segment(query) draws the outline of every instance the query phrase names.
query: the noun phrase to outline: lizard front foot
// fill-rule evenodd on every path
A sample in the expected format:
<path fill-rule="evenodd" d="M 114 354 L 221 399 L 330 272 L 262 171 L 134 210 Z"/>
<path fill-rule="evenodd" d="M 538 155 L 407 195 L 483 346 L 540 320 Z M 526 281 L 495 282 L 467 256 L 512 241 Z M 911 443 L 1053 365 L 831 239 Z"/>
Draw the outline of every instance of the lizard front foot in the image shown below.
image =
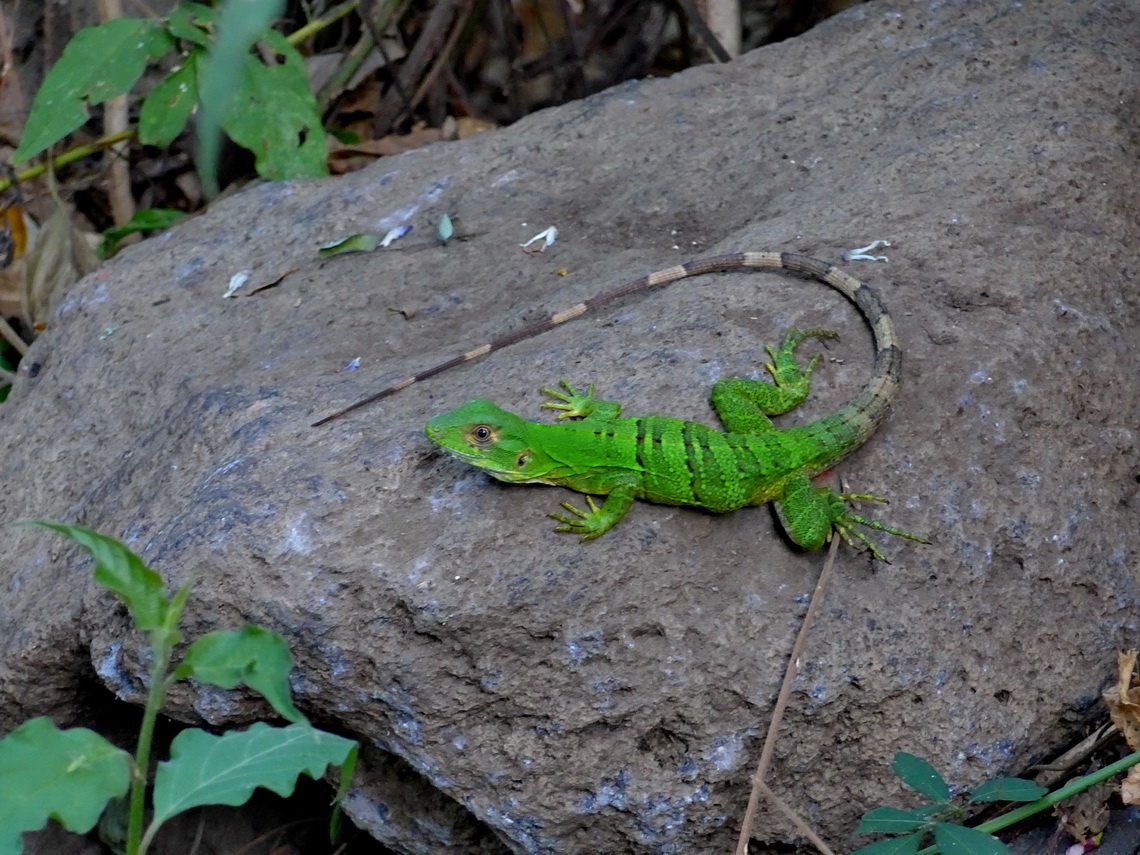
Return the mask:
<path fill-rule="evenodd" d="M 569 418 L 585 418 L 595 410 L 594 385 L 590 384 L 586 393 L 582 394 L 576 391 L 568 381 L 562 379 L 559 384 L 567 391 L 563 392 L 548 388 L 543 388 L 541 392 L 559 400 L 563 403 L 548 402 L 543 404 L 541 408 L 546 408 L 565 411 L 558 414 L 557 419 L 561 420 Z"/>
<path fill-rule="evenodd" d="M 620 417 L 622 408 L 620 402 L 597 400 L 594 395 L 594 384 L 589 385 L 588 390 L 585 394 L 580 393 L 567 381 L 563 379 L 559 382 L 565 392 L 545 387 L 542 391 L 561 402 L 546 402 L 542 407 L 563 411 L 557 416 L 558 420 L 575 418 L 615 419 Z"/>
<path fill-rule="evenodd" d="M 556 532 L 563 532 L 581 535 L 583 541 L 595 539 L 612 527 L 613 522 L 608 522 L 603 519 L 602 509 L 597 506 L 591 496 L 586 496 L 586 501 L 590 510 L 584 511 L 568 502 L 561 503 L 562 507 L 575 516 L 569 516 L 558 514 L 552 514 L 548 516 L 564 524 L 555 529 Z"/>

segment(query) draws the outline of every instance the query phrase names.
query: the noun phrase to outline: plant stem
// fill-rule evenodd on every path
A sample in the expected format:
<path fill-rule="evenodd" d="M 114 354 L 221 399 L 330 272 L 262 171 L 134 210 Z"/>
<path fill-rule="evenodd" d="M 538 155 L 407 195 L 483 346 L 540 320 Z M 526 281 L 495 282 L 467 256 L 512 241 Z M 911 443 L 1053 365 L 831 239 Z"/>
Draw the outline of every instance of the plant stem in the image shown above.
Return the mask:
<path fill-rule="evenodd" d="M 82 145 L 64 152 L 50 161 L 52 168 L 57 169 L 72 162 L 82 159 L 134 136 L 135 130 L 130 128 L 105 136 L 89 144 Z M 35 166 L 18 173 L 17 178 L 19 182 L 31 180 L 45 174 L 49 168 L 46 161 Z M 12 186 L 12 179 L 2 179 L 0 183 L 0 193 Z"/>
<path fill-rule="evenodd" d="M 1097 771 L 1076 780 L 1036 801 L 1031 802 L 976 827 L 980 831 L 992 833 L 1034 815 L 1119 774 L 1140 763 L 1140 751 L 1137 751 Z M 936 845 L 922 849 L 919 855 L 934 855 L 940 851 Z"/>
<path fill-rule="evenodd" d="M 150 687 L 136 749 L 134 774 L 132 778 L 130 797 L 128 833 L 126 855 L 140 855 L 144 850 L 140 848 L 144 815 L 146 787 L 149 771 L 149 759 L 156 719 L 168 687 L 167 672 L 173 646 L 170 633 L 163 628 L 152 633 L 152 645 L 154 657 L 150 675 Z"/>
<path fill-rule="evenodd" d="M 359 5 L 359 0 L 350 0 L 331 10 L 327 16 L 310 22 L 286 37 L 290 44 L 295 47 L 301 42 L 314 35 L 338 20 L 356 10 Z"/>

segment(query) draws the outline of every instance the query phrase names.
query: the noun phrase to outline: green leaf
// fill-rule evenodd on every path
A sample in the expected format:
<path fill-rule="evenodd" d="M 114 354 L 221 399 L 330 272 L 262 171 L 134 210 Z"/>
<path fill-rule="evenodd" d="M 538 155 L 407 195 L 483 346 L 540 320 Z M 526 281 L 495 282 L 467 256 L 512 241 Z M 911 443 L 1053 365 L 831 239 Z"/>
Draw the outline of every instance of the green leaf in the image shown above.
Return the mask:
<path fill-rule="evenodd" d="M 130 91 L 145 69 L 148 60 L 163 56 L 174 43 L 157 23 L 141 18 L 115 18 L 97 26 L 81 29 L 69 42 L 60 58 L 48 73 L 35 97 L 20 144 L 12 156 L 12 163 L 20 163 L 38 154 L 88 121 L 88 108 Z"/>
<path fill-rule="evenodd" d="M 167 19 L 167 30 L 172 37 L 205 47 L 210 43 L 210 33 L 217 21 L 217 12 L 212 8 L 198 3 L 184 2 L 174 8 Z"/>
<path fill-rule="evenodd" d="M 198 98 L 198 87 L 197 80 L 200 51 L 193 51 L 185 57 L 181 66 L 156 85 L 143 102 L 139 115 L 138 138 L 143 144 L 166 147 L 184 130 Z"/>
<path fill-rule="evenodd" d="M 941 823 L 934 828 L 935 841 L 942 855 L 1010 855 L 1009 849 L 993 835 L 975 829 L 953 824 Z"/>
<path fill-rule="evenodd" d="M 118 245 L 124 238 L 132 233 L 161 230 L 168 228 L 186 216 L 185 212 L 172 209 L 142 209 L 137 211 L 128 222 L 121 226 L 109 228 L 103 234 L 103 238 L 98 248 L 100 258 L 107 258 L 113 255 Z"/>
<path fill-rule="evenodd" d="M 860 848 L 854 851 L 851 855 L 913 855 L 918 852 L 921 840 L 921 835 L 913 834 L 903 837 L 880 841 Z"/>
<path fill-rule="evenodd" d="M 374 250 L 381 244 L 381 239 L 378 235 L 362 233 L 323 246 L 318 249 L 319 256 L 326 257 L 355 252 L 369 252 Z"/>
<path fill-rule="evenodd" d="M 985 782 L 974 791 L 969 799 L 970 803 L 1006 801 L 1024 802 L 1033 801 L 1043 797 L 1049 792 L 1047 788 L 1039 786 L 1033 782 L 1025 779 L 1007 777 Z"/>
<path fill-rule="evenodd" d="M 254 153 L 257 172 L 261 177 L 271 180 L 327 176 L 327 144 L 316 101 L 309 87 L 307 75 L 302 57 L 278 32 L 266 31 L 264 39 L 285 61 L 281 64 L 267 66 L 253 55 L 246 57 L 244 78 L 222 122 L 223 129 L 238 144 Z"/>
<path fill-rule="evenodd" d="M 281 729 L 258 722 L 245 731 L 215 736 L 197 729 L 185 729 L 172 742 L 170 760 L 158 764 L 153 793 L 153 827 L 190 808 L 210 804 L 237 806 L 248 800 L 256 787 L 263 787 L 283 796 L 289 796 L 293 791 L 298 775 L 302 773 L 318 778 L 330 764 L 343 764 L 357 744 L 353 741 L 318 730 L 306 724 L 292 724 Z"/>
<path fill-rule="evenodd" d="M 260 626 L 247 625 L 238 631 L 226 630 L 208 633 L 192 643 L 187 650 L 182 662 L 175 671 L 175 678 L 192 677 L 202 682 L 229 689 L 243 683 L 263 695 L 280 715 L 293 722 L 306 721 L 305 717 L 293 704 L 288 678 L 293 662 L 287 643 L 280 635 Z"/>
<path fill-rule="evenodd" d="M 141 559 L 119 541 L 88 528 L 42 520 L 32 520 L 25 523 L 51 529 L 71 539 L 88 550 L 95 562 L 94 578 L 97 583 L 118 595 L 126 604 L 136 625 L 144 631 L 163 629 L 171 605 L 164 595 L 162 579 L 157 573 L 145 566 Z"/>
<path fill-rule="evenodd" d="M 944 810 L 945 805 L 926 805 L 907 810 L 890 807 L 882 807 L 871 810 L 864 815 L 856 832 L 861 834 L 882 833 L 899 834 L 919 830 L 928 824 L 931 818 Z"/>
<path fill-rule="evenodd" d="M 440 220 L 437 230 L 437 235 L 438 239 L 441 244 L 446 244 L 454 234 L 454 229 L 452 221 L 449 215 L 445 213 Z"/>
<path fill-rule="evenodd" d="M 898 752 L 892 763 L 892 769 L 898 778 L 905 784 L 919 793 L 931 799 L 944 802 L 950 800 L 950 789 L 947 783 L 932 765 L 921 758 L 906 752 Z"/>
<path fill-rule="evenodd" d="M 0 855 L 18 855 L 22 849 L 21 833 L 41 829 L 53 817 L 71 832 L 86 833 L 94 826 L 108 801 L 126 794 L 130 778 L 130 757 L 98 734 L 85 728 L 59 730 L 50 719 L 42 717 L 29 720 L 0 741 L 0 851 Z"/>
<path fill-rule="evenodd" d="M 355 743 L 342 763 L 339 778 L 339 785 L 333 801 L 334 809 L 330 816 L 329 827 L 329 841 L 335 844 L 340 842 L 342 829 L 343 801 L 351 785 L 359 755 L 359 745 Z"/>
<path fill-rule="evenodd" d="M 268 28 L 271 22 L 280 15 L 284 5 L 283 0 L 245 0 L 223 4 L 215 27 L 216 39 L 202 65 L 199 81 L 201 107 L 197 121 L 199 143 L 198 168 L 207 197 L 212 198 L 217 193 L 216 174 L 220 139 L 219 128 L 224 127 L 237 93 L 245 85 L 244 78 L 250 65 L 249 48 Z"/>

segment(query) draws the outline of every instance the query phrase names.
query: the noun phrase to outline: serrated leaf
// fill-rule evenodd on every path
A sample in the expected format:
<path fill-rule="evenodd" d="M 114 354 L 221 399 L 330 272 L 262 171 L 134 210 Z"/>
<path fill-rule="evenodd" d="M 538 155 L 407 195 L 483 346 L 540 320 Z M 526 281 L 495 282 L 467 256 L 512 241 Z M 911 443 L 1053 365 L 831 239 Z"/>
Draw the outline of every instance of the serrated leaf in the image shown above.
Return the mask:
<path fill-rule="evenodd" d="M 161 577 L 143 563 L 141 559 L 119 541 L 88 528 L 42 520 L 33 520 L 26 523 L 50 529 L 64 535 L 87 549 L 95 563 L 94 579 L 97 583 L 118 595 L 128 607 L 136 626 L 145 631 L 162 629 L 171 605 L 165 596 Z"/>
<path fill-rule="evenodd" d="M 207 47 L 210 41 L 210 31 L 216 25 L 217 13 L 213 8 L 196 3 L 184 2 L 173 8 L 167 20 L 167 30 L 172 37 Z"/>
<path fill-rule="evenodd" d="M 20 144 L 12 156 L 12 163 L 20 163 L 38 154 L 88 121 L 88 108 L 130 91 L 145 69 L 148 60 L 160 57 L 172 47 L 173 42 L 161 26 L 147 19 L 123 17 L 80 30 L 65 47 L 62 55 L 46 76 L 34 99 Z"/>
<path fill-rule="evenodd" d="M 857 849 L 850 855 L 913 855 L 918 852 L 921 840 L 920 835 L 915 834 L 903 837 L 880 841 Z"/>
<path fill-rule="evenodd" d="M 1007 777 L 986 782 L 976 788 L 968 800 L 972 803 L 1006 801 L 1026 802 L 1038 800 L 1048 794 L 1048 789 L 1026 779 Z"/>
<path fill-rule="evenodd" d="M 369 252 L 375 250 L 381 243 L 380 237 L 374 234 L 360 233 L 318 248 L 319 256 L 326 257 L 355 252 Z"/>
<path fill-rule="evenodd" d="M 330 764 L 343 764 L 357 743 L 300 723 L 277 729 L 259 721 L 245 731 L 215 736 L 196 729 L 183 730 L 171 744 L 171 760 L 157 764 L 153 796 L 153 827 L 190 808 L 210 804 L 237 806 L 247 801 L 258 786 L 287 797 L 292 793 L 301 772 L 318 779 Z"/>
<path fill-rule="evenodd" d="M 917 830 L 928 824 L 931 818 L 943 810 L 943 805 L 926 805 L 907 810 L 891 807 L 881 807 L 872 810 L 864 814 L 856 832 L 861 834 L 882 833 L 899 834 Z"/>
<path fill-rule="evenodd" d="M 192 51 L 185 57 L 182 65 L 157 84 L 143 102 L 139 115 L 138 138 L 143 144 L 166 147 L 184 130 L 198 98 L 197 76 L 200 51 Z"/>
<path fill-rule="evenodd" d="M 189 647 L 174 675 L 179 678 L 190 676 L 201 682 L 212 684 L 228 690 L 242 683 L 262 694 L 280 715 L 293 722 L 307 721 L 293 703 L 288 678 L 293 662 L 287 643 L 280 635 L 260 626 L 247 625 L 238 631 L 226 630 L 211 632 L 194 641 Z"/>
<path fill-rule="evenodd" d="M 892 769 L 897 777 L 905 784 L 919 793 L 933 800 L 944 802 L 950 800 L 950 789 L 947 783 L 932 765 L 925 760 L 906 752 L 898 752 L 892 763 Z"/>
<path fill-rule="evenodd" d="M 71 832 L 86 833 L 94 826 L 108 801 L 126 794 L 130 778 L 130 757 L 98 734 L 85 728 L 59 730 L 49 718 L 35 718 L 26 722 L 0 741 L 0 851 L 0 855 L 18 855 L 22 849 L 21 833 L 41 829 L 53 817 Z"/>
<path fill-rule="evenodd" d="M 935 841 L 942 855 L 1010 855 L 1009 849 L 993 835 L 969 827 L 946 823 L 940 823 L 934 828 Z"/>
<path fill-rule="evenodd" d="M 268 30 L 264 40 L 286 60 L 282 64 L 268 66 L 252 55 L 246 58 L 244 79 L 222 123 L 224 130 L 236 143 L 254 153 L 256 170 L 261 177 L 271 180 L 327 176 L 327 145 L 315 97 L 310 90 L 303 60 L 298 52 L 278 33 Z"/>

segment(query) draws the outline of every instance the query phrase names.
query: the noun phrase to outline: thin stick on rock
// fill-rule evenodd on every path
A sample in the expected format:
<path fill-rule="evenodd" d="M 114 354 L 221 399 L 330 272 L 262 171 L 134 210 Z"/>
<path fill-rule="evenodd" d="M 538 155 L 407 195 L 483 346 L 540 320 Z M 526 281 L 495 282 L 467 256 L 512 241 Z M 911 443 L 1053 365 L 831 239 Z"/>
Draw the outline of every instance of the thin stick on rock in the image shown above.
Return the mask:
<path fill-rule="evenodd" d="M 782 685 L 775 705 L 758 764 L 752 778 L 752 788 L 737 845 L 734 855 L 748 855 L 748 846 L 761 792 L 775 799 L 775 794 L 763 783 L 778 737 L 779 728 L 790 696 L 793 683 L 797 674 L 800 657 L 805 646 L 809 630 L 820 603 L 833 566 L 840 538 L 833 535 L 830 549 L 796 639 L 792 649 Z M 831 854 L 814 833 L 806 836 L 827 855 Z M 777 798 L 773 803 L 783 811 L 795 816 L 789 807 Z M 802 832 L 806 826 L 797 817 L 794 821 Z"/>

